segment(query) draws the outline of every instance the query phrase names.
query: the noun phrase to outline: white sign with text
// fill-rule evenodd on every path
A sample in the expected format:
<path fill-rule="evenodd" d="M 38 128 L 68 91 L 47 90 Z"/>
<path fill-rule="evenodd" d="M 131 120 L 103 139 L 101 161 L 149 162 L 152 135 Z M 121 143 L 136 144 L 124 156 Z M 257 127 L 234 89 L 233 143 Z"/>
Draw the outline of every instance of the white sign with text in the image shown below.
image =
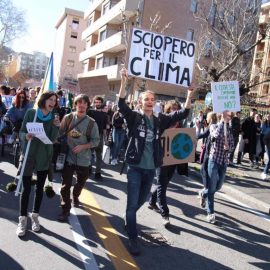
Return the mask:
<path fill-rule="evenodd" d="M 170 36 L 167 36 L 140 29 L 134 28 L 133 31 L 130 47 L 128 71 L 129 75 L 142 78 L 186 87 L 190 86 L 192 80 L 195 54 L 195 43 Z"/>
<path fill-rule="evenodd" d="M 212 82 L 211 85 L 212 96 L 213 108 L 213 112 L 218 113 L 225 112 L 223 111 L 227 110 L 231 112 L 236 112 L 241 110 L 240 106 L 239 84 L 238 81 L 225 81 L 221 82 Z"/>

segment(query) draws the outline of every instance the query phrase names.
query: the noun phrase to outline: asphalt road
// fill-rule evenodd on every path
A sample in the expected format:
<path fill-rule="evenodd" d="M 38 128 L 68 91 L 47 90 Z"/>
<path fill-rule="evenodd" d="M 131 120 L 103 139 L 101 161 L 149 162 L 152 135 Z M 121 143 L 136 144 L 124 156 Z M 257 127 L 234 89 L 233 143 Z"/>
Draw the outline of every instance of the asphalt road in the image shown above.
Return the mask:
<path fill-rule="evenodd" d="M 40 213 L 40 220 L 42 227 L 40 233 L 35 233 L 30 230 L 30 219 L 26 236 L 20 239 L 15 234 L 18 218 L 19 199 L 12 193 L 5 192 L 5 185 L 16 175 L 16 170 L 8 158 L 0 158 L 0 270 L 7 270 L 28 269 L 26 270 L 71 269 L 115 269 L 119 270 L 134 269 L 152 270 L 177 269 L 244 269 L 270 269 L 270 234 L 269 229 L 270 221 L 269 217 L 255 211 L 223 193 L 217 195 L 215 201 L 217 220 L 217 225 L 207 224 L 205 210 L 200 208 L 197 194 L 200 184 L 192 179 L 176 175 L 168 188 L 168 201 L 170 209 L 171 226 L 166 230 L 162 225 L 160 215 L 148 209 L 146 204 L 138 213 L 138 227 L 141 232 L 140 242 L 142 253 L 140 257 L 132 257 L 126 249 L 127 239 L 123 224 L 122 215 L 125 209 L 126 199 L 126 175 L 119 176 L 120 165 L 114 167 L 106 166 L 104 173 L 105 178 L 103 182 L 88 181 L 81 197 L 82 207 L 74 209 L 68 223 L 59 223 L 56 219 L 60 211 L 59 200 L 60 174 L 54 174 L 54 188 L 57 194 L 54 198 L 50 199 L 45 196 Z"/>

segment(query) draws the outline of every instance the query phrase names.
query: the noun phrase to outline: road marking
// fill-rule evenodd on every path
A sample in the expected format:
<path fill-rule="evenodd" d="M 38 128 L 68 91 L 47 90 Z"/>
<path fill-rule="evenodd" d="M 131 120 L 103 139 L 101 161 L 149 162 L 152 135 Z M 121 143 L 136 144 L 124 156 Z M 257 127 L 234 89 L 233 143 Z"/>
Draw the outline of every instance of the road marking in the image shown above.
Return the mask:
<path fill-rule="evenodd" d="M 218 192 L 219 196 L 220 196 L 232 202 L 237 204 L 243 208 L 244 209 L 251 213 L 252 213 L 260 217 L 269 222 L 270 222 L 270 217 L 267 215 L 258 211 L 253 208 L 252 208 L 249 206 L 237 200 L 226 194 Z"/>
<path fill-rule="evenodd" d="M 99 268 L 96 261 L 91 248 L 88 244 L 84 243 L 86 238 L 83 232 L 78 219 L 75 211 L 73 207 L 70 212 L 71 212 L 71 214 L 69 218 L 69 222 L 72 228 L 72 231 L 75 242 L 81 258 L 86 270 L 98 270 Z"/>
<path fill-rule="evenodd" d="M 107 252 L 110 257 L 112 262 L 114 266 L 117 270 L 130 270 L 139 269 L 139 268 L 132 256 L 129 253 L 123 244 L 116 230 L 112 226 L 108 220 L 106 215 L 99 205 L 90 191 L 84 189 L 81 194 L 80 199 L 85 204 L 84 208 L 90 215 L 90 219 L 98 235 L 102 241 Z"/>

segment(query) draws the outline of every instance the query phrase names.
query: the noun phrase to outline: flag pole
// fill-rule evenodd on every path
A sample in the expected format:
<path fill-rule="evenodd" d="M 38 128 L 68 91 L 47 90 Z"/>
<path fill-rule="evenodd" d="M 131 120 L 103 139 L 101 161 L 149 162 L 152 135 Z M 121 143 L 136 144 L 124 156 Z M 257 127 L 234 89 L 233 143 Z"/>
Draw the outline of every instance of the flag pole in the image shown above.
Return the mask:
<path fill-rule="evenodd" d="M 31 143 L 32 140 L 28 140 L 26 149 L 21 169 L 15 193 L 15 196 L 17 196 L 21 193 L 20 189 L 21 191 L 22 180 L 28 156 Z M 35 110 L 36 109 L 34 118 L 33 122 L 36 122 L 37 116 L 37 103 L 40 97 L 44 91 L 46 81 L 47 81 L 48 76 L 50 69 L 50 67 L 53 68 L 53 53 L 51 53 L 50 61 L 49 61 L 42 86 L 35 103 L 34 106 Z M 52 68 L 52 73 L 53 73 L 53 69 Z M 52 75 L 54 75 L 53 74 L 49 74 Z M 15 177 L 18 178 L 18 176 Z"/>

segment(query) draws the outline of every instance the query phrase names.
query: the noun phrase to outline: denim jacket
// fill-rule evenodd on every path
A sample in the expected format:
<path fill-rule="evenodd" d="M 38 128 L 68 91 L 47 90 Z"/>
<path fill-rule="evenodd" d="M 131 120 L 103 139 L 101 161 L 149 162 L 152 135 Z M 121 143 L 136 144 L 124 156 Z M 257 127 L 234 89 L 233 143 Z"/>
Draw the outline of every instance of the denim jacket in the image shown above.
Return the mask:
<path fill-rule="evenodd" d="M 136 111 L 132 111 L 127 105 L 124 98 L 120 98 L 118 104 L 119 110 L 125 118 L 129 132 L 129 141 L 126 152 L 125 157 L 127 164 L 137 164 L 140 162 L 144 149 L 147 131 L 146 124 L 145 116 Z M 190 109 L 184 109 L 168 114 L 159 113 L 158 117 L 154 116 L 154 138 L 153 145 L 154 153 L 153 155 L 155 167 L 161 167 L 163 160 L 163 150 L 161 144 L 161 136 L 164 130 L 172 126 L 179 121 L 185 119 L 188 115 Z"/>

